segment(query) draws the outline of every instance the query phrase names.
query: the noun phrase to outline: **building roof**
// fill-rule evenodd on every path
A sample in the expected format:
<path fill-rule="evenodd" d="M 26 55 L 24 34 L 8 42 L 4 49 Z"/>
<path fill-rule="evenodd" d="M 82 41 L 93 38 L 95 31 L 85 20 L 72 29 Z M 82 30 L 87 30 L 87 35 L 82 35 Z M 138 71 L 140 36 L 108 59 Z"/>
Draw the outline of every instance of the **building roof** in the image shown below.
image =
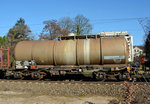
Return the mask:
<path fill-rule="evenodd" d="M 133 46 L 133 48 L 137 47 L 142 50 L 144 50 L 144 46 Z"/>

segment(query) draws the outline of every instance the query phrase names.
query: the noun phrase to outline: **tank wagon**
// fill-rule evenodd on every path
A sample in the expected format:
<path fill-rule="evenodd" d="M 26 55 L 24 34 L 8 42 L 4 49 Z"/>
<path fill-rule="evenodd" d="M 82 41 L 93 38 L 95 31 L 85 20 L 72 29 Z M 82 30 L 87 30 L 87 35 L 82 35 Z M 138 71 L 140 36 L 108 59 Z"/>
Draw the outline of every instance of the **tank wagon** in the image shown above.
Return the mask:
<path fill-rule="evenodd" d="M 81 75 L 99 80 L 104 80 L 110 77 L 115 77 L 120 80 L 127 79 L 129 76 L 127 63 L 128 61 L 128 46 L 126 41 L 125 38 L 120 36 L 116 37 L 102 37 L 99 35 L 83 35 L 81 36 L 69 36 L 59 37 L 58 40 L 48 40 L 26 41 L 22 41 L 17 44 L 15 48 L 15 52 L 16 66 L 14 73 L 14 77 L 17 78 L 23 78 L 26 76 L 31 76 L 31 78 L 36 79 L 40 79 L 46 77 L 44 76 L 48 76 L 52 77 L 55 76 L 76 75 Z"/>

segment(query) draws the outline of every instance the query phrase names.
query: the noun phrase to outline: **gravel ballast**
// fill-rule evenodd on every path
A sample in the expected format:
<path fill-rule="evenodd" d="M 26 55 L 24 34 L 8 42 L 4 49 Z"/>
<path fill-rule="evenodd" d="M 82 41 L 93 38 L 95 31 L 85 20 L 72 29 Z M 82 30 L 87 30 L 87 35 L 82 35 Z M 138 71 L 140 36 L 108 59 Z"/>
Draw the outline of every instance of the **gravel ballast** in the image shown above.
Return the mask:
<path fill-rule="evenodd" d="M 124 84 L 73 84 L 67 83 L 69 84 L 63 83 L 43 83 L 33 82 L 35 83 L 30 82 L 26 83 L 27 82 L 12 82 L 2 81 L 4 82 L 0 82 L 0 90 L 3 91 L 14 91 L 25 92 L 29 92 L 35 94 L 44 94 L 58 96 L 94 96 L 106 96 L 117 97 L 121 97 L 125 96 L 125 92 L 127 88 L 126 87 Z M 144 84 L 142 85 L 134 85 L 134 87 L 133 89 L 135 90 L 136 94 L 144 96 L 149 96 L 150 94 L 150 85 L 148 84 Z"/>

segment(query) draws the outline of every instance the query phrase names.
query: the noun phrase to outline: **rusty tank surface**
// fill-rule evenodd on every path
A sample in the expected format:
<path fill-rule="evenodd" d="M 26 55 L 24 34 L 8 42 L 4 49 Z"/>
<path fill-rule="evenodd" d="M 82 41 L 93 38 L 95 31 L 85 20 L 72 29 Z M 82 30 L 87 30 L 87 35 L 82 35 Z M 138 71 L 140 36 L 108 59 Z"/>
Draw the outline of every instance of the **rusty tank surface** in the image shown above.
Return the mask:
<path fill-rule="evenodd" d="M 110 37 L 106 37 L 108 38 L 103 37 L 102 39 L 101 37 L 101 46 L 102 60 L 102 64 L 111 64 L 109 63 L 114 64 L 123 64 L 127 62 L 128 60 L 128 46 L 126 41 L 125 38 L 119 37 L 114 37 L 116 38 Z"/>
<path fill-rule="evenodd" d="M 54 52 L 54 57 L 53 55 L 54 59 L 54 65 L 76 65 L 76 40 L 63 40 L 59 41 L 55 41 L 54 49 L 53 47 L 52 49 Z"/>
<path fill-rule="evenodd" d="M 33 45 L 32 48 L 31 57 L 32 55 L 32 60 L 36 60 L 36 64 L 45 65 L 53 65 L 54 63 L 53 59 L 54 51 L 52 50 L 54 46 L 55 42 L 56 41 L 51 40 L 53 41 L 44 40 L 46 41 L 36 41 L 36 43 L 35 44 L 31 44 Z"/>
<path fill-rule="evenodd" d="M 77 41 L 77 65 L 97 65 L 101 64 L 100 60 L 101 58 L 100 53 L 101 55 L 100 44 L 100 39 L 80 39 L 78 40 Z"/>
<path fill-rule="evenodd" d="M 124 37 L 101 37 L 93 36 L 95 35 L 89 37 L 85 35 L 86 36 L 70 36 L 62 38 L 58 40 L 48 40 L 28 41 L 22 41 L 17 44 L 15 48 L 15 59 L 18 61 L 31 60 L 35 60 L 36 64 L 39 65 L 87 65 L 95 65 L 114 64 L 124 64 L 127 62 L 128 58 L 128 46 L 126 41 Z"/>
<path fill-rule="evenodd" d="M 15 59 L 20 61 L 21 59 L 21 61 L 32 60 L 32 55 L 33 43 L 34 45 L 35 41 L 22 41 L 20 42 L 16 45 L 14 52 L 15 58 Z"/>

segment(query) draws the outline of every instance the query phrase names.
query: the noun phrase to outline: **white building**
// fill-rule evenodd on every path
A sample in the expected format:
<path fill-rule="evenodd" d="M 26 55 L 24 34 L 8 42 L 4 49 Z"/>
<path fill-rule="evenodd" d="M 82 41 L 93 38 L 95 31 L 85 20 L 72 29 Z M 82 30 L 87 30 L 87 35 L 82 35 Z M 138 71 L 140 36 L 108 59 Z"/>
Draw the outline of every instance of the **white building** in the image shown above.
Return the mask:
<path fill-rule="evenodd" d="M 144 47 L 142 46 L 134 46 L 133 50 L 134 54 L 134 58 L 136 58 L 142 55 L 142 56 L 145 55 L 144 52 Z"/>
<path fill-rule="evenodd" d="M 99 34 L 102 36 L 123 36 L 126 40 L 128 44 L 129 48 L 129 54 L 128 61 L 132 62 L 133 60 L 133 36 L 130 35 L 126 32 L 128 31 L 110 31 L 106 32 L 100 32 Z"/>

